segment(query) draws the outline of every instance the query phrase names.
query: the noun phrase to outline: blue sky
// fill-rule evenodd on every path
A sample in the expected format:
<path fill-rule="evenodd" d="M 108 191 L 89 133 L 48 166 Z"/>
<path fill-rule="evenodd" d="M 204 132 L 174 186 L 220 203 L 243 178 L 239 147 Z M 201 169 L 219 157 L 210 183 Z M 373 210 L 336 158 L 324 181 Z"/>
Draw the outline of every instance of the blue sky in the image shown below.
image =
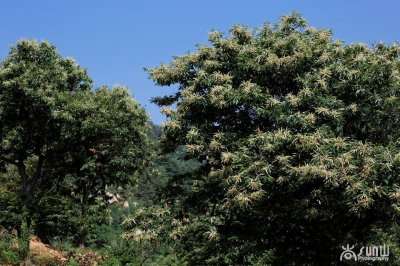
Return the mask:
<path fill-rule="evenodd" d="M 217 0 L 190 1 L 178 0 L 153 0 L 143 1 L 125 0 L 107 1 L 103 0 L 25 1 L 0 1 L 0 58 L 4 58 L 7 54 L 10 46 L 22 38 L 46 40 L 56 45 L 61 55 L 75 58 L 77 62 L 86 68 L 94 80 L 96 86 L 119 84 L 129 87 L 134 95 L 148 111 L 154 122 L 160 123 L 164 120 L 158 108 L 149 102 L 151 97 L 165 94 L 175 89 L 155 87 L 142 67 L 152 67 L 171 60 L 172 56 L 196 50 L 195 44 L 206 44 L 208 32 L 213 28 L 226 33 L 233 24 L 243 24 L 252 27 L 260 27 L 265 21 L 276 22 L 281 15 L 296 11 L 304 15 L 312 26 L 333 29 L 335 37 L 348 43 L 361 42 L 369 44 L 384 41 L 388 43 L 400 40 L 400 1 L 396 0 L 337 0 L 333 1 L 311 0 L 264 1 L 258 0 L 239 1 Z"/>

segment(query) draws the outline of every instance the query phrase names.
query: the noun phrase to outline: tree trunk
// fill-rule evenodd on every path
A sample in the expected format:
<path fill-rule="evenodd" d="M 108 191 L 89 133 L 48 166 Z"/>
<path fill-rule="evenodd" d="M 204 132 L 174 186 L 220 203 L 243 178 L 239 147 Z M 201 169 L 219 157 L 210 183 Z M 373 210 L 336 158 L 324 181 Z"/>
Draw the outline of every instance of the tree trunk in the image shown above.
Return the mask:
<path fill-rule="evenodd" d="M 40 174 L 42 165 L 43 165 L 43 160 L 39 157 L 38 165 L 37 165 L 35 173 L 31 179 L 27 174 L 25 165 L 23 162 L 19 162 L 17 165 L 19 173 L 22 179 L 22 215 L 23 219 L 22 223 L 20 243 L 22 252 L 24 259 L 24 264 L 28 266 L 31 265 L 30 252 L 30 243 L 32 222 L 31 207 L 33 188 L 35 185 Z"/>
<path fill-rule="evenodd" d="M 31 218 L 29 205 L 31 200 L 31 186 L 29 178 L 26 172 L 25 165 L 21 163 L 18 167 L 20 175 L 21 175 L 23 183 L 22 189 L 23 189 L 22 193 L 23 201 L 22 212 L 23 222 L 22 226 L 21 248 L 24 260 L 24 265 L 31 265 L 30 254 L 30 242 Z"/>
<path fill-rule="evenodd" d="M 31 228 L 31 217 L 29 211 L 25 206 L 24 208 L 26 211 L 24 215 L 24 219 L 22 227 L 21 242 L 21 248 L 24 259 L 24 266 L 28 266 L 32 265 L 31 261 L 30 252 L 30 248 Z"/>
<path fill-rule="evenodd" d="M 81 213 L 81 221 L 80 232 L 79 243 L 79 247 L 83 248 L 85 247 L 85 243 L 87 232 L 87 223 L 86 218 L 87 218 L 88 198 L 88 194 L 86 186 L 84 186 L 82 198 Z"/>

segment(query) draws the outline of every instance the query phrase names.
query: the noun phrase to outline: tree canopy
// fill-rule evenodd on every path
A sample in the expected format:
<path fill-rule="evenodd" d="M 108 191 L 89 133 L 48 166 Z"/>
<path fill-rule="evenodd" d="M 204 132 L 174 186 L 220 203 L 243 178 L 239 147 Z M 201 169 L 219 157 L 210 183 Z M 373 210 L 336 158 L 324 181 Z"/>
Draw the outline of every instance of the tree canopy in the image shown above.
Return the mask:
<path fill-rule="evenodd" d="M 84 245 L 88 223 L 86 216 L 88 206 L 99 198 L 107 198 L 105 191 L 107 185 L 123 186 L 131 182 L 136 171 L 143 167 L 146 161 L 148 138 L 148 117 L 139 104 L 133 100 L 127 88 L 115 87 L 112 91 L 105 87 L 94 91 L 86 70 L 75 63 L 72 59 L 64 58 L 56 52 L 56 48 L 48 43 L 23 40 L 11 49 L 7 58 L 0 64 L 0 166 L 2 171 L 15 173 L 8 176 L 21 184 L 21 211 L 23 219 L 22 230 L 29 249 L 29 237 L 32 227 L 32 219 L 38 211 L 43 195 L 53 188 L 56 196 L 75 195 L 81 207 L 81 241 Z M 29 264 L 29 254 L 25 255 Z"/>
<path fill-rule="evenodd" d="M 171 63 L 148 70 L 150 77 L 160 86 L 179 85 L 176 94 L 155 98 L 154 102 L 163 107 L 168 121 L 163 127 L 162 144 L 165 153 L 172 152 L 184 145 L 187 159 L 195 159 L 202 165 L 180 179 L 187 192 L 164 199 L 167 203 L 155 214 L 143 212 L 131 220 L 132 234 L 127 236 L 138 239 L 174 238 L 180 254 L 193 264 L 200 261 L 221 265 L 280 263 L 336 262 L 344 243 L 361 244 L 378 238 L 390 243 L 398 242 L 398 233 L 394 233 L 400 213 L 399 181 L 400 159 L 399 147 L 400 121 L 400 86 L 399 63 L 400 47 L 396 44 L 390 46 L 380 43 L 370 47 L 363 44 L 348 44 L 333 39 L 331 31 L 310 27 L 302 17 L 295 13 L 284 17 L 276 25 L 266 24 L 255 31 L 240 25 L 233 26 L 228 37 L 214 30 L 209 36 L 210 45 L 200 46 L 197 51 L 175 57 Z M 165 229 L 153 229 L 154 224 Z"/>

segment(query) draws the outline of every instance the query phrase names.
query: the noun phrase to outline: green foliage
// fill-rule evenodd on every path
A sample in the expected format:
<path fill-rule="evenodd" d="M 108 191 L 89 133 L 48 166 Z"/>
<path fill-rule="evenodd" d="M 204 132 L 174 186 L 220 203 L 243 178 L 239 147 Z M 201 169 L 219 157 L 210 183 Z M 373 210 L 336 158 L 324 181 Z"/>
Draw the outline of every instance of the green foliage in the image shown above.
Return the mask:
<path fill-rule="evenodd" d="M 71 240 L 65 237 L 57 236 L 50 240 L 50 246 L 55 249 L 64 252 L 68 252 L 72 253 L 74 250 L 74 246 Z"/>
<path fill-rule="evenodd" d="M 14 192 L 0 197 L 0 204 L 7 220 L 1 218 L 0 223 L 12 228 L 24 226 L 25 256 L 28 257 L 29 243 L 29 236 L 32 224 L 36 233 L 46 242 L 57 236 L 72 239 L 82 245 L 91 240 L 90 236 L 96 224 L 106 223 L 107 186 L 125 186 L 135 180 L 135 174 L 145 166 L 148 153 L 148 117 L 138 102 L 133 99 L 127 88 L 119 87 L 111 89 L 104 87 L 97 90 L 92 90 L 91 80 L 84 69 L 76 64 L 72 59 L 63 58 L 50 43 L 23 40 L 12 47 L 8 56 L 0 65 L 0 162 L 1 178 L 7 181 L 0 189 Z"/>
<path fill-rule="evenodd" d="M 101 266 L 122 266 L 123 264 L 122 265 L 120 261 L 117 257 L 113 256 L 107 255 L 106 256 L 105 260 L 100 263 Z"/>
<path fill-rule="evenodd" d="M 96 222 L 88 220 L 89 206 L 101 206 L 101 200 L 104 208 L 108 199 L 107 192 L 107 187 L 114 186 L 124 187 L 135 180 L 135 174 L 145 166 L 148 153 L 148 130 L 147 115 L 137 102 L 133 100 L 130 94 L 126 88 L 116 87 L 111 90 L 104 87 L 93 92 L 82 95 L 78 98 L 74 96 L 65 100 L 69 103 L 70 108 L 63 112 L 64 127 L 61 133 L 61 138 L 64 146 L 60 145 L 57 154 L 51 160 L 52 166 L 56 168 L 56 173 L 61 176 L 64 181 L 63 186 L 66 195 L 74 195 L 75 201 L 81 205 L 80 236 L 81 234 L 80 245 L 84 244 L 90 225 Z"/>
<path fill-rule="evenodd" d="M 100 264 L 106 266 L 123 265 L 140 265 L 141 259 L 143 259 L 140 254 L 139 246 L 135 243 L 126 242 L 121 238 L 119 238 L 118 241 L 112 244 L 101 249 L 101 253 L 104 259 Z"/>
<path fill-rule="evenodd" d="M 47 165 L 48 159 L 52 157 L 60 141 L 61 123 L 58 114 L 66 108 L 63 98 L 69 95 L 75 95 L 84 92 L 88 93 L 91 88 L 91 81 L 84 69 L 79 66 L 72 60 L 61 57 L 53 46 L 46 42 L 40 43 L 33 41 L 22 40 L 11 49 L 7 58 L 0 62 L 0 170 L 5 173 L 12 167 L 16 167 L 18 175 L 12 175 L 15 182 L 19 182 L 21 189 L 19 195 L 20 203 L 19 210 L 22 210 L 22 233 L 24 241 L 23 246 L 25 259 L 29 260 L 29 236 L 31 229 L 34 208 L 32 204 L 35 200 L 33 196 L 37 185 L 43 178 L 43 170 Z"/>
<path fill-rule="evenodd" d="M 130 197 L 133 205 L 135 203 L 135 208 L 131 210 L 132 214 L 125 219 L 123 223 L 125 227 L 124 239 L 138 242 L 139 247 L 136 255 L 146 260 L 146 263 L 150 265 L 173 265 L 178 264 L 185 265 L 184 262 L 173 249 L 171 240 L 168 236 L 171 230 L 161 225 L 161 221 L 166 218 L 170 210 L 167 207 L 169 203 L 167 199 L 174 197 L 180 197 L 184 198 L 187 194 L 189 187 L 187 180 L 191 172 L 199 167 L 199 163 L 194 160 L 184 160 L 185 151 L 182 147 L 175 152 L 171 154 L 154 156 L 145 171 L 139 178 L 136 185 L 132 188 Z M 159 145 L 158 140 L 154 143 L 156 152 L 158 153 Z"/>
<path fill-rule="evenodd" d="M 64 109 L 60 96 L 90 90 L 91 82 L 84 69 L 80 67 L 71 59 L 62 58 L 56 51 L 55 47 L 45 42 L 41 43 L 23 40 L 10 50 L 8 57 L 0 63 L 0 99 L 1 155 L 1 164 L 17 164 L 16 162 L 26 162 L 29 158 L 36 162 L 39 156 L 43 157 L 49 154 L 58 140 L 60 130 L 56 115 Z"/>
<path fill-rule="evenodd" d="M 89 247 L 94 248 L 101 248 L 105 246 L 118 246 L 120 243 L 123 230 L 122 222 L 125 216 L 129 214 L 129 209 L 124 208 L 121 204 L 117 203 L 115 204 L 111 204 L 107 209 L 104 214 L 104 216 L 107 216 L 107 221 L 94 223 L 95 224 L 88 236 L 88 243 Z"/>
<path fill-rule="evenodd" d="M 152 243 L 169 236 L 176 242 L 175 249 L 192 264 L 205 263 L 223 265 L 261 263 L 285 264 L 312 263 L 325 264 L 337 261 L 341 251 L 340 246 L 346 243 L 365 243 L 377 234 L 376 229 L 386 232 L 398 221 L 400 206 L 399 187 L 400 81 L 399 46 L 378 44 L 371 47 L 361 44 L 346 45 L 331 38 L 331 31 L 312 28 L 298 14 L 290 14 L 275 25 L 266 24 L 261 28 L 253 31 L 243 26 L 234 26 L 227 37 L 218 32 L 212 32 L 209 38 L 211 46 L 199 46 L 198 51 L 174 58 L 173 63 L 148 70 L 151 78 L 160 86 L 179 85 L 179 90 L 176 94 L 154 99 L 163 109 L 168 119 L 161 138 L 164 153 L 174 152 L 181 146 L 185 146 L 185 158 L 200 162 L 201 166 L 188 173 L 170 178 L 177 186 L 168 188 L 179 193 L 166 193 L 162 195 L 163 206 L 140 210 L 127 220 L 132 226 L 126 237 Z M 167 106 L 177 106 L 175 111 Z M 386 239 L 393 238 L 392 232 Z"/>
<path fill-rule="evenodd" d="M 175 153 L 164 155 L 160 155 L 156 149 L 156 154 L 151 161 L 143 173 L 138 179 L 135 185 L 132 189 L 133 198 L 140 207 L 164 205 L 165 201 L 164 195 L 177 195 L 184 196 L 180 193 L 186 193 L 186 189 L 181 188 L 185 186 L 186 180 L 185 182 L 186 175 L 198 167 L 199 163 L 194 160 L 184 160 L 184 150 L 181 146 Z M 159 143 L 155 142 L 156 148 L 159 148 Z"/>
<path fill-rule="evenodd" d="M 21 209 L 18 207 L 21 206 L 21 200 L 20 193 L 21 189 L 18 180 L 15 180 L 14 176 L 17 175 L 17 170 L 12 166 L 7 169 L 6 173 L 0 173 L 0 227 L 6 228 L 7 230 L 20 229 L 22 221 L 22 216 Z"/>
<path fill-rule="evenodd" d="M 39 200 L 35 205 L 37 206 L 37 210 L 33 217 L 36 222 L 35 231 L 34 233 L 43 241 L 50 244 L 55 238 L 60 238 L 64 239 L 68 238 L 72 241 L 76 236 L 80 223 L 79 219 L 80 215 L 79 209 L 76 206 L 76 202 L 70 197 L 59 195 L 62 194 L 53 190 L 55 189 L 50 189 L 38 196 Z M 46 191 L 43 189 L 38 189 L 41 191 Z"/>
<path fill-rule="evenodd" d="M 166 253 L 162 252 L 158 255 L 152 260 L 148 263 L 148 265 L 157 266 L 157 265 L 170 266 L 185 266 L 189 265 L 187 262 L 178 257 L 172 249 L 166 249 L 167 252 Z"/>
<path fill-rule="evenodd" d="M 3 265 L 16 264 L 20 262 L 21 260 L 20 252 L 19 247 L 19 243 L 18 239 L 10 234 L 6 231 L 0 228 L 0 264 Z"/>
<path fill-rule="evenodd" d="M 67 149 L 63 155 L 60 150 L 56 159 L 64 158 L 66 162 L 60 166 L 67 172 L 63 174 L 79 175 L 75 178 L 80 178 L 80 182 L 88 182 L 90 192 L 90 186 L 99 187 L 101 182 L 110 185 L 118 185 L 128 183 L 134 172 L 144 164 L 144 159 L 147 153 L 147 138 L 148 126 L 146 113 L 132 97 L 127 89 L 122 87 L 116 87 L 111 90 L 104 87 L 94 92 L 77 96 L 71 96 L 66 100 L 71 107 L 62 113 L 65 124 L 61 135 L 64 145 L 73 147 L 70 151 L 63 145 L 60 149 Z M 65 166 L 72 168 L 65 170 Z"/>
<path fill-rule="evenodd" d="M 176 253 L 169 245 L 163 244 L 158 246 L 154 249 L 149 249 L 149 246 L 144 246 L 138 243 L 131 241 L 126 241 L 120 238 L 117 244 L 110 245 L 105 247 L 101 249 L 103 260 L 100 265 L 106 266 L 129 265 L 159 265 L 182 266 L 189 265 L 185 261 L 178 257 Z"/>
<path fill-rule="evenodd" d="M 71 258 L 66 265 L 67 266 L 80 266 L 78 262 L 73 258 Z"/>
<path fill-rule="evenodd" d="M 48 254 L 41 254 L 37 256 L 35 256 L 34 261 L 34 265 L 41 266 L 57 266 L 60 264 L 55 261 L 54 260 L 52 256 Z"/>

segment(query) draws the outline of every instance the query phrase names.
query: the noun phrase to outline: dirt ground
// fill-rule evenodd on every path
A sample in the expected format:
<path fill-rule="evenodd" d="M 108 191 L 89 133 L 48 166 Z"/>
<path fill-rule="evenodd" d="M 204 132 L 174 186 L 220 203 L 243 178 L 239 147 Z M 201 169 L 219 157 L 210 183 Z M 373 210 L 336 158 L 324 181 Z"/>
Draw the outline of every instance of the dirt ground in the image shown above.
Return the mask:
<path fill-rule="evenodd" d="M 43 243 L 37 237 L 33 237 L 30 242 L 30 246 L 32 261 L 44 262 L 47 260 L 51 260 L 58 263 L 60 265 L 64 265 L 67 263 L 68 259 L 67 259 L 65 254 L 50 247 L 50 246 Z"/>

